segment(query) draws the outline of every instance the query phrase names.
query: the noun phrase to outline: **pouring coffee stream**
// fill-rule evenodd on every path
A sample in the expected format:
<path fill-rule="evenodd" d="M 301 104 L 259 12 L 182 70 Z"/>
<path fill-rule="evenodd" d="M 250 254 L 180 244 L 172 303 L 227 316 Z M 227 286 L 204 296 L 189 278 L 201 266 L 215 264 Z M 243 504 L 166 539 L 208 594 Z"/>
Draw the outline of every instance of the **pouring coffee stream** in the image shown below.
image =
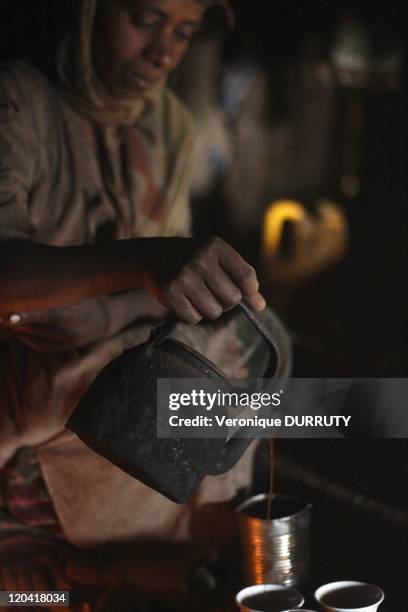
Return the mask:
<path fill-rule="evenodd" d="M 161 438 L 157 437 L 157 379 L 211 379 L 231 388 L 231 382 L 215 364 L 189 346 L 171 337 L 176 321 L 166 322 L 153 332 L 146 343 L 128 350 L 105 367 L 85 394 L 68 421 L 67 426 L 88 446 L 126 472 L 177 503 L 185 503 L 207 475 L 219 475 L 231 469 L 240 458 L 256 436 L 242 437 L 236 434 L 230 438 Z M 265 371 L 255 378 L 284 380 L 289 376 L 291 367 L 291 346 L 288 334 L 276 315 L 269 308 L 260 317 L 242 302 L 239 307 L 267 343 L 269 351 L 268 364 Z"/>

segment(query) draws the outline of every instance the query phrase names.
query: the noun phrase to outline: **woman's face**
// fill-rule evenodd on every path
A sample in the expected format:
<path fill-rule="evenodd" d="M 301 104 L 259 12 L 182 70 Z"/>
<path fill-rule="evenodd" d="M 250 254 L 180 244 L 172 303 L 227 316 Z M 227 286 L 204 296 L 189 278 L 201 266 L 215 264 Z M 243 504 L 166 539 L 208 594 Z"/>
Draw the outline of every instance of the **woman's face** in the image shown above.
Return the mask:
<path fill-rule="evenodd" d="M 108 0 L 103 18 L 104 42 L 103 50 L 99 55 L 99 68 L 108 87 L 116 95 L 138 95 L 144 98 L 155 88 L 165 81 L 170 72 L 177 67 L 185 53 L 193 36 L 199 28 L 206 8 L 195 0 Z"/>

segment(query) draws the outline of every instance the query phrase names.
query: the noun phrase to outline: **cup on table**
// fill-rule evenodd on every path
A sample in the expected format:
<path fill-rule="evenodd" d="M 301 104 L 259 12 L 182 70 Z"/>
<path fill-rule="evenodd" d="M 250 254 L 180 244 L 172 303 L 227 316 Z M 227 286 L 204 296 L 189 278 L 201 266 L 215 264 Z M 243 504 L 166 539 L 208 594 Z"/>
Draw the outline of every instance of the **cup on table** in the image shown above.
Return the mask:
<path fill-rule="evenodd" d="M 304 601 L 303 595 L 293 588 L 289 588 L 281 585 L 271 584 L 259 584 L 242 589 L 236 596 L 236 602 L 242 612 L 289 612 L 289 610 L 298 609 L 303 605 Z"/>
<path fill-rule="evenodd" d="M 338 581 L 323 585 L 316 590 L 315 594 L 315 598 L 322 607 L 328 612 L 376 612 L 378 608 L 384 599 L 384 593 L 379 587 L 362 582 L 350 581 Z"/>
<path fill-rule="evenodd" d="M 309 562 L 310 543 L 309 542 L 311 505 L 298 497 L 287 495 L 277 495 L 259 494 L 245 501 L 237 508 L 239 529 L 244 558 L 244 566 L 247 584 L 277 584 L 291 587 L 302 586 L 306 579 Z M 268 503 L 270 499 L 271 518 L 267 518 Z"/>

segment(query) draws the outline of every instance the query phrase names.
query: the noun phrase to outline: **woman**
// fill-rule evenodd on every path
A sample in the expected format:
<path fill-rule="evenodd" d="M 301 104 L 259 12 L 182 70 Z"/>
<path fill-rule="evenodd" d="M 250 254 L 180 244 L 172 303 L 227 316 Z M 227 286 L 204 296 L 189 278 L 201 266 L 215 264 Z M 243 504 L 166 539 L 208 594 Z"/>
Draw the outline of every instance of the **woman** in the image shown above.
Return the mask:
<path fill-rule="evenodd" d="M 242 471 L 227 478 L 210 479 L 189 506 L 174 505 L 90 451 L 62 427 L 77 401 L 101 369 L 124 350 L 146 338 L 147 329 L 140 324 L 162 317 L 168 308 L 186 323 L 197 323 L 202 317 L 215 319 L 244 297 L 255 310 L 264 308 L 255 272 L 234 250 L 218 238 L 201 243 L 191 239 L 187 201 L 193 133 L 189 114 L 165 87 L 167 76 L 176 68 L 213 4 L 228 9 L 223 0 L 83 0 L 66 4 L 65 31 L 59 44 L 53 81 L 26 64 L 11 64 L 2 71 L 0 82 L 0 246 L 1 251 L 0 314 L 3 328 L 0 462 L 4 469 L 5 506 L 0 558 L 7 557 L 14 574 L 2 566 L 3 588 L 28 588 L 24 578 L 34 568 L 30 558 L 28 571 L 20 574 L 21 556 L 42 546 L 56 548 L 63 540 L 83 549 L 109 543 L 144 539 L 187 540 L 195 529 L 192 508 L 229 499 L 246 479 Z M 58 564 L 53 558 L 54 587 L 65 583 L 55 577 Z M 45 529 L 63 539 L 45 536 Z"/>

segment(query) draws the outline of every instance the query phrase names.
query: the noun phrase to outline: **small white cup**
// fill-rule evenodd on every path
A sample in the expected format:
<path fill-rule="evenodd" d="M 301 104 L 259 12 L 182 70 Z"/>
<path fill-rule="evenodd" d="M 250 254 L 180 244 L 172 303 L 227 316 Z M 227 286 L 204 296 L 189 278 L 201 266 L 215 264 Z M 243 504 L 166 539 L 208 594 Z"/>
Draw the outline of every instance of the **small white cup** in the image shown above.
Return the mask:
<path fill-rule="evenodd" d="M 328 612 L 376 612 L 378 608 L 384 599 L 384 592 L 378 587 L 366 583 L 353 581 L 338 581 L 323 585 L 315 591 L 315 598 L 322 607 Z M 336 602 L 334 595 L 337 590 L 338 602 Z M 347 590 L 349 590 L 348 596 L 350 601 L 343 600 L 347 597 Z M 354 590 L 355 602 L 353 605 L 353 592 Z M 342 594 L 339 593 L 343 590 Z"/>
<path fill-rule="evenodd" d="M 248 587 L 240 591 L 236 597 L 236 602 L 242 612 L 267 612 L 267 609 L 250 607 L 250 598 L 268 593 L 276 593 L 276 606 L 281 605 L 279 600 L 286 601 L 283 605 L 290 606 L 288 607 L 276 607 L 275 609 L 281 612 L 289 612 L 295 605 L 295 609 L 299 609 L 304 604 L 304 597 L 297 590 L 290 587 L 286 587 L 281 585 L 265 584 L 261 584 Z"/>

